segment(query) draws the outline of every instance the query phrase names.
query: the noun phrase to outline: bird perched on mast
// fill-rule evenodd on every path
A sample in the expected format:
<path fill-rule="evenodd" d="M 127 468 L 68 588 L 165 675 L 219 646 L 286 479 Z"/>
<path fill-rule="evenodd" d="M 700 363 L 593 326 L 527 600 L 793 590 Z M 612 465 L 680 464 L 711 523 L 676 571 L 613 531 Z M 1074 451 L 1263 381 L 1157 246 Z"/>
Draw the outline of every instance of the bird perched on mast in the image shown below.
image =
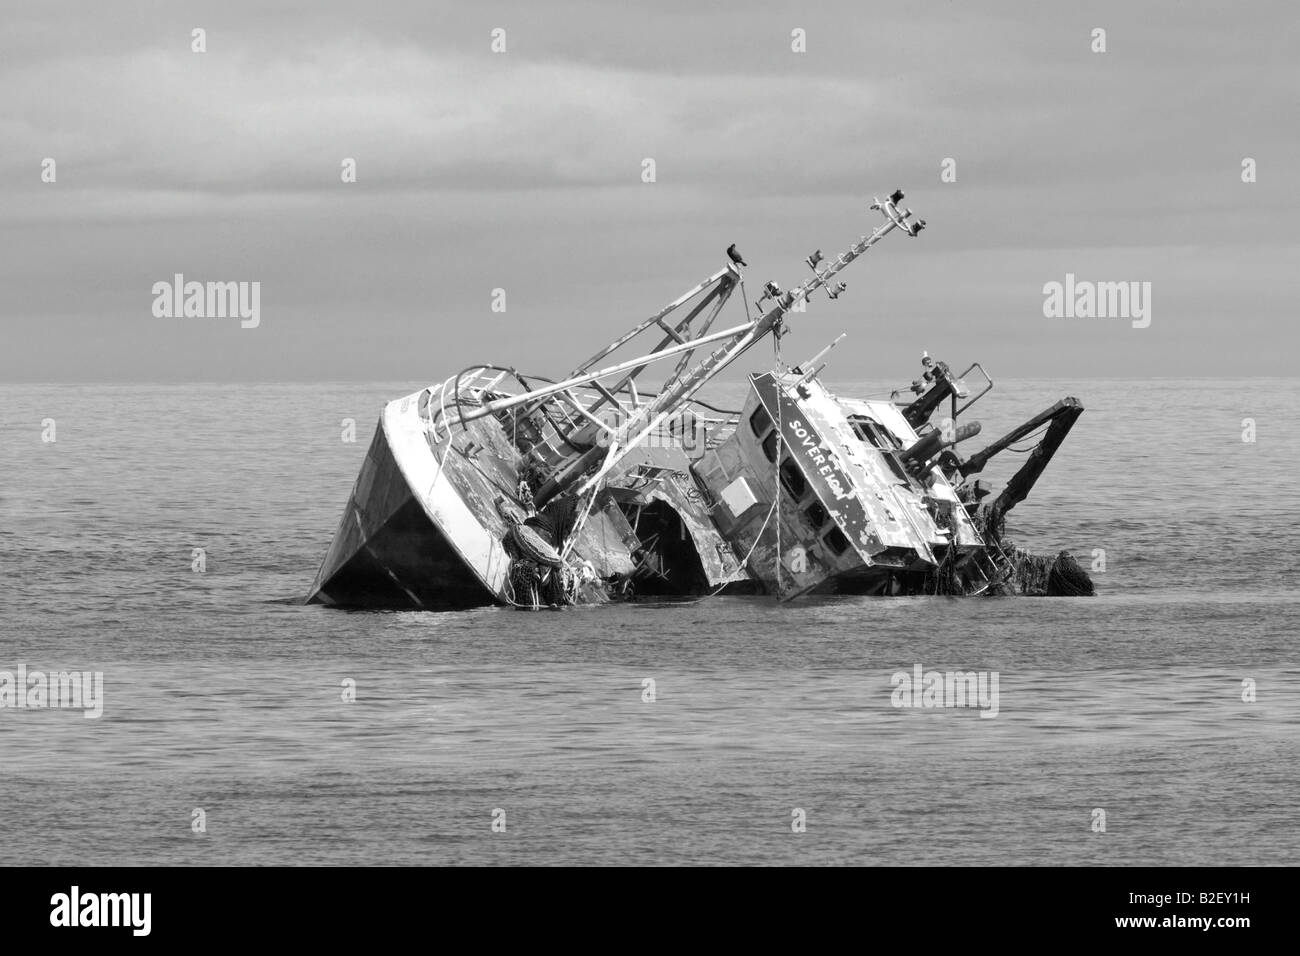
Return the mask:
<path fill-rule="evenodd" d="M 742 256 L 738 251 L 735 242 L 727 248 L 727 254 L 731 261 L 743 267 L 748 267 Z"/>

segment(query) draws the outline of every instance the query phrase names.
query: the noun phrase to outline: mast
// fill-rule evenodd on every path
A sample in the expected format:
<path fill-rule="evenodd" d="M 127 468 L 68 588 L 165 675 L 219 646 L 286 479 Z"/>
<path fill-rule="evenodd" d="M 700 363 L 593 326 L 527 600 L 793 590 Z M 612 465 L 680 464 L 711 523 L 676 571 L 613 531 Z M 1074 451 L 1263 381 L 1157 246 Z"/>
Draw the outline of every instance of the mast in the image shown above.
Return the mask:
<path fill-rule="evenodd" d="M 556 399 L 578 414 L 571 428 L 559 437 L 576 450 L 561 459 L 535 494 L 539 506 L 562 492 L 591 490 L 632 450 L 712 379 L 767 336 L 784 334 L 784 316 L 823 287 L 833 300 L 846 288 L 844 282 L 831 283 L 847 266 L 895 229 L 915 237 L 926 225 L 908 209 L 898 209 L 904 193 L 897 190 L 884 200 L 874 199 L 869 209 L 879 211 L 886 221 L 824 265 L 820 250 L 805 259 L 814 276 L 786 292 L 770 281 L 758 303 L 773 303 L 757 318 L 746 317 L 745 323 L 711 332 L 713 323 L 737 286 L 743 287 L 743 274 L 731 262 L 591 356 L 561 381 L 528 388 L 523 393 L 467 406 L 453 393 L 457 412 L 441 422 L 449 437 L 452 425 L 516 409 L 525 415 Z M 646 402 L 635 381 L 651 364 L 676 356 L 679 360 L 657 393 Z M 596 365 L 646 333 L 662 333 L 650 352 L 597 369 Z M 596 413 L 607 405 L 617 413 L 618 424 L 611 428 L 599 420 Z M 669 315 L 693 301 L 685 316 L 674 325 L 665 321 Z M 595 397 L 585 402 L 573 391 L 581 386 L 596 390 Z M 430 422 L 431 439 L 439 442 L 438 421 Z M 445 403 L 452 379 L 443 384 L 440 402 Z M 696 352 L 707 345 L 715 348 L 697 360 Z"/>
<path fill-rule="evenodd" d="M 656 398 L 620 427 L 611 438 L 608 449 L 592 449 L 550 480 L 539 493 L 539 499 L 545 500 L 573 485 L 603 455 L 604 459 L 599 468 L 578 486 L 577 491 L 583 493 L 594 486 L 649 434 L 705 384 L 769 334 L 784 334 L 784 317 L 799 301 L 807 301 L 815 291 L 827 286 L 845 268 L 893 230 L 901 229 L 913 238 L 926 226 L 923 220 L 909 221 L 913 211 L 907 209 L 900 212 L 896 205 L 904 198 L 900 190 L 882 201 L 873 197 L 871 209 L 881 211 L 886 221 L 871 233 L 862 237 L 823 269 L 817 268 L 822 260 L 819 251 L 806 259 L 815 276 L 784 293 L 774 283 L 768 282 L 765 295 L 776 303 L 747 328 L 728 336 L 717 349 L 687 370 L 681 367 Z M 845 288 L 841 282 L 827 290 L 835 298 Z"/>

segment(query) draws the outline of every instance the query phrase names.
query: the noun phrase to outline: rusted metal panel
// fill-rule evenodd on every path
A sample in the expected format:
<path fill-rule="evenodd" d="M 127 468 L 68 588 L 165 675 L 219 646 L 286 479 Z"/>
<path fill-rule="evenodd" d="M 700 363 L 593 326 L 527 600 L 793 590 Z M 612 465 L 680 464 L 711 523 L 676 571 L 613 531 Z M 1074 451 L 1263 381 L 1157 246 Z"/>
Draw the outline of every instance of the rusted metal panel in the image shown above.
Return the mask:
<path fill-rule="evenodd" d="M 710 586 L 715 587 L 749 577 L 727 540 L 719 532 L 715 525 L 708 495 L 697 485 L 686 450 L 677 446 L 657 445 L 639 449 L 636 454 L 628 456 L 617 474 L 607 481 L 610 487 L 633 493 L 643 504 L 655 500 L 663 501 L 676 511 L 691 538 Z"/>

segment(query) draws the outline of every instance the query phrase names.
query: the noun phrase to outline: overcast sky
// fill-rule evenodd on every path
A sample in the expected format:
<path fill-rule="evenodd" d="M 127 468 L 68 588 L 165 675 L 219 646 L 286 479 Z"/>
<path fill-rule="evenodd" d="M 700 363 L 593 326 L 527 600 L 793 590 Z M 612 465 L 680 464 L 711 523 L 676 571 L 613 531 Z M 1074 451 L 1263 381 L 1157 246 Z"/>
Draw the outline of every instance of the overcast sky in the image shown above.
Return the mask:
<path fill-rule="evenodd" d="M 978 358 L 998 377 L 1293 374 L 1300 281 L 1297 20 L 1295 4 L 942 2 L 547 3 L 309 2 L 103 2 L 6 4 L 0 57 L 0 381 L 439 379 L 476 360 L 556 375 L 717 268 L 731 241 L 746 255 L 751 293 L 770 278 L 785 286 L 807 277 L 804 255 L 840 250 L 876 223 L 866 204 L 899 186 L 930 228 L 916 241 L 893 236 L 847 270 L 848 293 L 792 319 L 785 357 L 802 359 L 845 330 L 828 377 L 838 380 L 910 377 L 922 348 L 961 367 Z M 1151 325 L 1140 330 L 1124 319 L 1045 319 L 1043 285 L 1069 273 L 1081 280 L 1152 282 Z M 237 319 L 155 318 L 152 285 L 181 272 L 188 280 L 261 282 L 261 326 L 244 330 Z M 357 183 L 340 182 L 343 158 L 356 159 Z M 1242 183 L 1243 158 L 1256 159 L 1258 182 Z M 191 52 L 193 28 L 206 30 L 207 53 Z M 506 289 L 506 312 L 491 312 L 492 289 Z M 491 31 L 505 29 L 507 53 L 493 53 Z M 806 53 L 791 52 L 793 29 L 806 30 Z M 57 182 L 41 182 L 44 158 L 56 160 Z M 940 181 L 943 159 L 955 159 L 956 182 Z M 1092 52 L 1094 27 L 1106 30 L 1106 53 Z M 655 159 L 657 182 L 642 183 L 644 158 Z"/>

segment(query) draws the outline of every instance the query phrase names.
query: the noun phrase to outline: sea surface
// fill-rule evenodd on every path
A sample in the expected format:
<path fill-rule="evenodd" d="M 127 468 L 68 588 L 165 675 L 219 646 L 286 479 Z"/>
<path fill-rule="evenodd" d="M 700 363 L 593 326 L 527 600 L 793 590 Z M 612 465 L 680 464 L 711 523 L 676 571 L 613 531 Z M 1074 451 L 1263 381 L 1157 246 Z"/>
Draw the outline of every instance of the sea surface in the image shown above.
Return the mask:
<path fill-rule="evenodd" d="M 767 598 L 723 598 L 666 606 L 618 606 L 532 613 L 496 608 L 454 613 L 346 612 L 301 604 L 331 538 L 383 404 L 426 383 L 207 385 L 0 385 L 0 669 L 102 671 L 103 715 L 95 720 L 69 709 L 0 708 L 0 864 L 1019 864 L 1158 865 L 1295 864 L 1300 846 L 1300 601 L 1296 560 L 1300 514 L 1300 379 L 1004 381 L 970 413 L 986 427 L 976 447 L 1069 393 L 1088 408 L 1030 499 L 1012 513 L 1009 530 L 1020 544 L 1046 554 L 1068 547 L 1087 568 L 1104 559 L 1094 599 L 819 598 L 779 605 Z M 894 707 L 892 675 L 915 668 L 998 673 L 997 717 L 969 708 Z M 880 384 L 837 383 L 841 395 L 880 394 Z M 1021 459 L 989 469 L 1002 480 Z"/>

